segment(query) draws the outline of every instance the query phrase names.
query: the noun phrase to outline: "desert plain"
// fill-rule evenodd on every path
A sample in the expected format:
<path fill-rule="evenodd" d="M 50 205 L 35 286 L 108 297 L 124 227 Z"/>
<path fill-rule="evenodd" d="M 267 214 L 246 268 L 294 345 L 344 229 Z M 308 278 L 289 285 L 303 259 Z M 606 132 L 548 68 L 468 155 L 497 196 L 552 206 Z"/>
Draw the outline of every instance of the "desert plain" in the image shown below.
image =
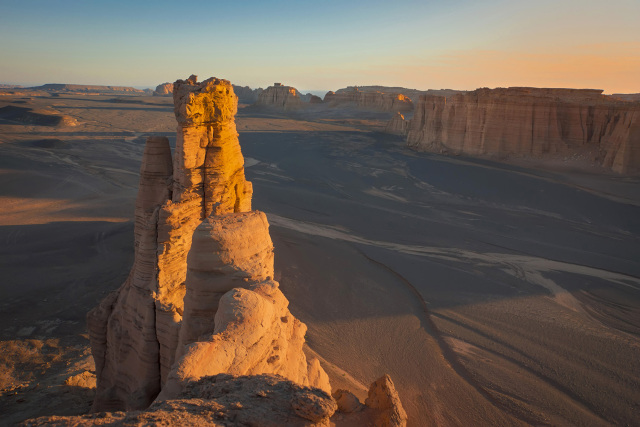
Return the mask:
<path fill-rule="evenodd" d="M 368 384 L 386 372 L 392 377 L 409 418 L 408 425 L 638 425 L 640 412 L 640 179 L 563 165 L 562 161 L 545 165 L 521 162 L 499 163 L 491 160 L 417 152 L 407 148 L 404 137 L 382 133 L 392 114 L 343 108 L 280 112 L 241 105 L 236 120 L 247 178 L 254 184 L 253 208 L 266 212 L 275 249 L 276 276 L 295 316 L 307 324 L 307 353 L 319 357 L 335 388 L 346 384 L 362 398 Z M 175 147 L 175 123 L 172 98 L 144 96 L 26 94 L 0 97 L 0 269 L 3 281 L 0 290 L 0 423 L 8 425 L 38 416 L 83 414 L 90 410 L 95 379 L 85 322 L 86 313 L 125 280 L 133 262 L 134 206 L 145 137 L 166 136 Z M 24 107 L 61 120 L 52 121 L 25 115 Z"/>

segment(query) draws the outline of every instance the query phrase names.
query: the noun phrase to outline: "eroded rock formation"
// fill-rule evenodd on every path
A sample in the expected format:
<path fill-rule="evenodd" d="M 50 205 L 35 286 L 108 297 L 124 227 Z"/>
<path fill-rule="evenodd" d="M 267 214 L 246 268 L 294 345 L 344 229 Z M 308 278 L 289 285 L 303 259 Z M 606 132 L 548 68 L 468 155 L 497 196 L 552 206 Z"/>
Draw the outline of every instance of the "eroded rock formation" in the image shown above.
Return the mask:
<path fill-rule="evenodd" d="M 355 106 L 359 108 L 381 111 L 394 112 L 405 112 L 412 111 L 414 107 L 411 99 L 406 95 L 399 93 L 372 91 L 361 91 L 356 87 L 351 87 L 339 90 L 336 92 L 329 91 L 324 98 L 324 102 L 331 106 Z"/>
<path fill-rule="evenodd" d="M 624 174 L 635 174 L 640 172 L 640 137 L 637 130 L 640 123 L 640 103 L 618 101 L 605 95 L 599 90 L 514 88 L 482 89 L 449 97 L 435 96 L 421 96 L 410 124 L 407 139 L 409 146 L 420 150 L 458 154 L 495 156 L 501 158 L 514 156 L 536 158 L 578 156 L 585 162 L 605 167 Z"/>
<path fill-rule="evenodd" d="M 173 83 L 166 82 L 168 83 L 164 83 L 157 86 L 153 93 L 153 96 L 172 96 L 173 90 Z"/>
<path fill-rule="evenodd" d="M 246 104 L 253 104 L 257 102 L 259 95 L 263 92 L 263 88 L 252 89 L 248 86 L 239 86 L 233 85 L 234 91 L 238 97 L 239 103 Z"/>
<path fill-rule="evenodd" d="M 256 104 L 258 106 L 274 108 L 281 110 L 295 110 L 300 108 L 303 106 L 303 102 L 299 93 L 295 87 L 285 86 L 279 83 L 274 83 L 274 85 L 269 87 L 259 94 Z"/>
<path fill-rule="evenodd" d="M 186 81 L 178 80 L 174 85 L 175 114 L 178 121 L 176 150 L 172 162 L 168 140 L 164 138 L 150 138 L 146 147 L 141 168 L 140 191 L 136 204 L 135 259 L 130 275 L 120 289 L 110 295 L 88 315 L 88 324 L 98 380 L 94 410 L 146 408 L 159 392 L 174 361 L 183 311 L 187 265 L 186 261 L 195 229 L 207 216 L 236 212 L 245 212 L 251 209 L 251 184 L 245 180 L 243 162 L 234 121 L 237 104 L 230 82 L 213 78 L 198 84 L 194 75 Z"/>
<path fill-rule="evenodd" d="M 243 163 L 234 122 L 237 100 L 229 81 L 212 78 L 200 83 L 195 76 L 173 84 L 174 110 L 178 123 L 176 147 L 173 158 L 167 137 L 148 137 L 143 157 L 135 215 L 135 261 L 129 277 L 119 289 L 105 298 L 88 316 L 91 345 L 96 365 L 97 387 L 93 411 L 143 410 L 155 401 L 148 411 L 50 419 L 45 422 L 100 424 L 104 418 L 116 423 L 199 423 L 205 425 L 237 425 L 239 421 L 264 425 L 327 425 L 339 404 L 331 397 L 329 378 L 317 359 L 307 360 L 303 349 L 306 326 L 290 313 L 287 300 L 274 279 L 273 247 L 265 214 L 251 209 L 252 184 L 245 180 Z M 384 377 L 374 384 L 364 405 L 357 401 L 339 416 L 346 426 L 365 420 L 376 425 L 404 426 L 406 416 L 390 378 Z"/>

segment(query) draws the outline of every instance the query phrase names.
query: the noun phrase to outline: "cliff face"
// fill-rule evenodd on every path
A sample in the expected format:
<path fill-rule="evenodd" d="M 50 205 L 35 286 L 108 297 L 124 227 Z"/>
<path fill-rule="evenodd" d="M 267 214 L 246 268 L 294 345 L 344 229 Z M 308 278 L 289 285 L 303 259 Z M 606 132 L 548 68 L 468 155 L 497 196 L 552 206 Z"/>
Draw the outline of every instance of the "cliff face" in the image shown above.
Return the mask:
<path fill-rule="evenodd" d="M 331 106 L 350 105 L 354 105 L 359 108 L 392 112 L 406 112 L 414 110 L 413 103 L 409 97 L 400 93 L 386 93 L 375 91 L 361 91 L 356 87 L 351 87 L 346 89 L 342 89 L 335 92 L 329 91 L 324 98 L 324 102 Z"/>
<path fill-rule="evenodd" d="M 409 146 L 420 150 L 458 154 L 544 158 L 548 156 L 561 156 L 576 155 L 591 163 L 625 174 L 638 173 L 640 166 L 640 141 L 637 129 L 640 122 L 640 103 L 617 101 L 601 94 L 600 90 L 514 88 L 482 89 L 449 97 L 422 95 L 408 129 L 407 141 Z"/>
<path fill-rule="evenodd" d="M 271 86 L 258 95 L 256 105 L 284 110 L 295 110 L 301 108 L 303 105 L 303 101 L 299 93 L 296 88 L 288 86 L 284 86 L 278 83 Z"/>

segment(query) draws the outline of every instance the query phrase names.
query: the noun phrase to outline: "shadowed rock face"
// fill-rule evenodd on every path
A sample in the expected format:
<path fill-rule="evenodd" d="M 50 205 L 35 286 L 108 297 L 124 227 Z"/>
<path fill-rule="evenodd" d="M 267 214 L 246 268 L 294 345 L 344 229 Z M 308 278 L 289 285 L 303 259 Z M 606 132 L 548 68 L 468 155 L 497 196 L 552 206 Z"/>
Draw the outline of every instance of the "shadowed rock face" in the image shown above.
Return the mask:
<path fill-rule="evenodd" d="M 387 125 L 384 132 L 399 135 L 406 135 L 408 130 L 410 121 L 406 120 L 403 115 L 399 112 L 397 112 Z"/>
<path fill-rule="evenodd" d="M 421 96 L 409 127 L 407 138 L 408 145 L 421 150 L 457 154 L 529 157 L 536 158 L 557 155 L 563 156 L 576 155 L 587 161 L 624 174 L 635 174 L 640 172 L 640 137 L 637 130 L 640 125 L 640 103 L 624 102 L 602 95 L 599 90 L 517 88 L 483 89 L 448 97 L 426 95 Z"/>

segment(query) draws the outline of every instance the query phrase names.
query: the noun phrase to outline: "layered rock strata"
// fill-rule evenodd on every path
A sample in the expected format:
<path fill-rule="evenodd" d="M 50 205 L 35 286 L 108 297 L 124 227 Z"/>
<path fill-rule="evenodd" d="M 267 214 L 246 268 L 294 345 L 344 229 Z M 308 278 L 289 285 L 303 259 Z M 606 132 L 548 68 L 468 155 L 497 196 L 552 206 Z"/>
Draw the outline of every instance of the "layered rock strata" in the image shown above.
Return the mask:
<path fill-rule="evenodd" d="M 269 87 L 259 94 L 256 104 L 257 106 L 266 107 L 287 111 L 288 110 L 296 110 L 302 108 L 303 104 L 303 101 L 299 93 L 296 88 L 289 86 L 285 86 L 279 83 L 275 83 L 274 85 Z"/>
<path fill-rule="evenodd" d="M 408 130 L 407 141 L 409 146 L 420 150 L 477 156 L 488 155 L 497 157 L 564 158 L 569 156 L 625 174 L 636 174 L 640 172 L 640 137 L 637 130 L 640 123 L 640 103 L 618 101 L 603 95 L 601 90 L 514 88 L 482 89 L 449 97 L 435 96 L 421 96 Z"/>
<path fill-rule="evenodd" d="M 176 150 L 172 161 L 168 140 L 150 138 L 146 146 L 141 169 L 140 190 L 136 205 L 135 248 L 134 264 L 128 278 L 119 290 L 110 295 L 88 314 L 88 325 L 98 381 L 94 410 L 139 409 L 148 406 L 158 393 L 174 361 L 183 311 L 187 265 L 186 261 L 195 228 L 208 216 L 251 210 L 251 184 L 245 180 L 243 162 L 234 121 L 237 104 L 230 82 L 213 78 L 198 84 L 193 76 L 185 81 L 179 80 L 174 84 L 174 109 L 178 122 Z"/>
<path fill-rule="evenodd" d="M 413 110 L 413 102 L 409 97 L 403 94 L 399 93 L 372 91 L 361 91 L 356 87 L 351 87 L 346 89 L 342 89 L 336 92 L 329 91 L 324 98 L 324 102 L 333 107 L 340 106 L 356 106 L 357 108 L 391 112 L 407 112 Z"/>

